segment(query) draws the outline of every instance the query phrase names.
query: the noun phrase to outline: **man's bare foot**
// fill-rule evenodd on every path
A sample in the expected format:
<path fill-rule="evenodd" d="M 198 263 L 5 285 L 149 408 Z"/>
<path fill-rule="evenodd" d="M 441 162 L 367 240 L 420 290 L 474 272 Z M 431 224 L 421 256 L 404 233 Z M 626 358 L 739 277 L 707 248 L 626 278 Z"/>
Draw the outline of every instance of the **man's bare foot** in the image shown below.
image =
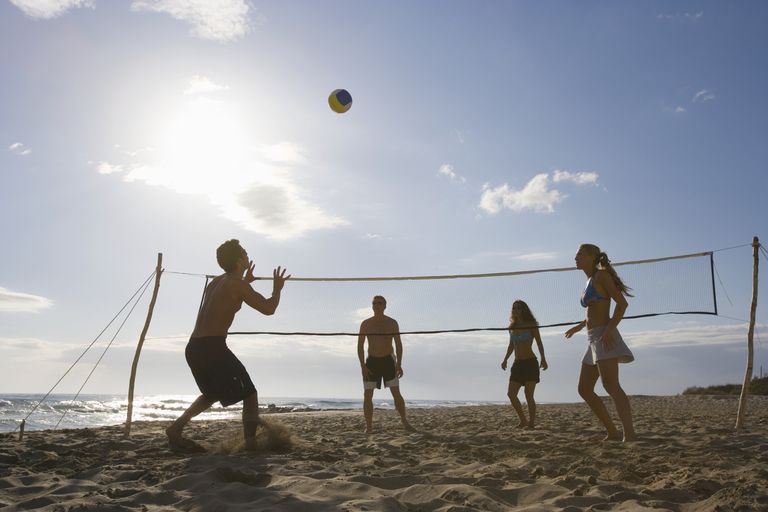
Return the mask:
<path fill-rule="evenodd" d="M 604 437 L 602 441 L 622 441 L 622 435 L 617 432 L 612 432 L 614 433 L 609 433 Z"/>
<path fill-rule="evenodd" d="M 257 449 L 256 437 L 250 437 L 245 439 L 244 448 L 245 450 L 250 451 L 256 451 Z"/>
<path fill-rule="evenodd" d="M 172 450 L 177 451 L 193 453 L 203 453 L 207 452 L 207 449 L 198 443 L 190 439 L 181 437 L 177 439 L 173 439 L 169 438 L 169 445 Z"/>
<path fill-rule="evenodd" d="M 170 448 L 175 451 L 195 453 L 202 453 L 207 452 L 207 449 L 198 443 L 190 439 L 182 437 L 180 428 L 176 428 L 173 424 L 166 429 L 166 434 L 168 438 L 168 443 Z"/>
<path fill-rule="evenodd" d="M 517 426 L 517 428 L 527 428 L 528 424 L 529 423 L 525 420 L 523 420 L 521 419 Z"/>
<path fill-rule="evenodd" d="M 177 438 L 181 437 L 182 429 L 178 428 L 175 423 L 173 423 L 165 429 L 165 431 L 166 435 L 170 438 Z"/>
<path fill-rule="evenodd" d="M 625 434 L 623 438 L 623 442 L 632 442 L 637 440 L 637 438 L 634 432 L 630 434 Z"/>
<path fill-rule="evenodd" d="M 416 430 L 411 424 L 406 421 L 403 421 L 403 427 L 406 431 L 411 432 L 416 432 Z"/>
<path fill-rule="evenodd" d="M 535 429 L 535 425 L 534 424 L 529 422 L 523 428 L 527 430 L 533 430 Z"/>

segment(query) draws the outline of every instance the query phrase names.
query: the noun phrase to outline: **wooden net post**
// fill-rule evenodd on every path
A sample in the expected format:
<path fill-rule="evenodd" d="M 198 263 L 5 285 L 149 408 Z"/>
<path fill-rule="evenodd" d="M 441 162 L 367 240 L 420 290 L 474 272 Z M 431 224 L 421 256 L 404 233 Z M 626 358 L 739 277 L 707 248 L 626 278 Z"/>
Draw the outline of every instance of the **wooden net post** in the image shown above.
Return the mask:
<path fill-rule="evenodd" d="M 754 353 L 753 342 L 756 314 L 758 291 L 759 248 L 760 246 L 758 237 L 753 237 L 753 284 L 752 297 L 749 326 L 747 339 L 748 349 L 747 366 L 740 396 L 736 423 L 735 427 L 736 431 L 741 431 L 744 426 L 744 417 L 746 413 L 748 394 L 753 371 L 753 363 Z"/>
<path fill-rule="evenodd" d="M 131 369 L 128 394 L 127 417 L 125 427 L 124 436 L 128 437 L 130 434 L 133 407 L 134 387 L 140 353 L 150 324 L 159 289 L 162 272 L 162 253 L 158 253 L 157 264 L 155 274 L 155 283 L 152 297 L 143 329 L 140 336 L 135 353 Z"/>

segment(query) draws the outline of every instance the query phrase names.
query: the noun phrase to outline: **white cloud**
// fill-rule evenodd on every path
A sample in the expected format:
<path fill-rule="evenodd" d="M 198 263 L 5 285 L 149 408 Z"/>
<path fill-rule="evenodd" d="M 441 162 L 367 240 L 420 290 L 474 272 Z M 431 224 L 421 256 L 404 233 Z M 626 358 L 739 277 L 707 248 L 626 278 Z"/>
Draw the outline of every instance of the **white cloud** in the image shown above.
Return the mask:
<path fill-rule="evenodd" d="M 122 165 L 114 165 L 104 161 L 99 161 L 95 166 L 98 173 L 103 175 L 123 172 L 124 169 Z"/>
<path fill-rule="evenodd" d="M 681 106 L 678 106 L 673 110 L 677 113 L 682 113 L 686 112 L 686 110 L 685 108 Z"/>
<path fill-rule="evenodd" d="M 515 259 L 523 261 L 536 261 L 553 260 L 557 258 L 557 253 L 553 252 L 538 252 L 534 253 L 530 253 L 516 256 Z"/>
<path fill-rule="evenodd" d="M 200 193 L 208 195 L 210 202 L 218 207 L 224 217 L 238 224 L 245 229 L 275 239 L 282 240 L 300 237 L 312 231 L 328 229 L 347 224 L 346 220 L 328 213 L 308 201 L 300 189 L 287 179 L 276 174 L 271 174 L 266 170 L 242 173 L 266 177 L 261 181 L 245 182 L 241 189 L 236 182 L 225 190 L 221 189 L 222 175 L 228 175 L 230 170 L 212 168 L 208 173 L 195 176 L 191 181 L 185 181 L 175 169 L 149 164 L 133 166 L 124 178 L 128 182 L 140 181 L 153 186 L 162 186 L 183 193 Z"/>
<path fill-rule="evenodd" d="M 119 151 L 121 154 L 126 155 L 131 157 L 135 157 L 141 154 L 141 153 L 150 152 L 154 151 L 154 148 L 150 147 L 139 148 L 138 150 L 124 150 L 120 144 L 114 144 L 113 146 L 115 150 Z"/>
<path fill-rule="evenodd" d="M 303 148 L 297 144 L 285 141 L 270 145 L 263 145 L 258 148 L 258 152 L 265 158 L 270 161 L 277 163 L 294 164 L 306 163 L 306 159 Z"/>
<path fill-rule="evenodd" d="M 224 216 L 239 223 L 244 228 L 277 239 L 287 239 L 299 237 L 311 231 L 333 228 L 347 223 L 344 219 L 331 215 L 304 199 L 297 187 L 288 182 L 271 181 L 267 183 L 255 183 L 248 189 L 234 197 L 235 201 L 220 204 Z"/>
<path fill-rule="evenodd" d="M 25 147 L 23 143 L 17 142 L 12 144 L 8 148 L 9 151 L 15 154 L 25 156 L 30 154 L 31 150 Z"/>
<path fill-rule="evenodd" d="M 531 210 L 537 212 L 554 212 L 554 205 L 562 201 L 566 196 L 558 191 L 549 188 L 549 174 L 543 173 L 533 177 L 522 190 L 516 190 L 509 187 L 506 183 L 492 189 L 488 184 L 484 185 L 479 205 L 481 209 L 490 214 L 495 214 L 506 208 L 515 211 Z"/>
<path fill-rule="evenodd" d="M 373 314 L 371 307 L 363 307 L 361 308 L 357 308 L 353 313 L 353 318 L 359 322 L 368 318 L 372 316 Z"/>
<path fill-rule="evenodd" d="M 367 240 L 379 240 L 392 241 L 393 237 L 375 233 L 367 233 L 362 236 Z"/>
<path fill-rule="evenodd" d="M 186 95 L 204 94 L 228 90 L 229 86 L 217 84 L 211 81 L 207 76 L 195 75 L 190 78 L 188 86 L 184 93 Z"/>
<path fill-rule="evenodd" d="M 520 253 L 516 251 L 481 251 L 456 260 L 463 265 L 475 267 L 482 267 L 486 268 L 500 266 L 506 266 L 513 262 L 532 262 L 550 260 L 556 259 L 559 255 L 555 252 L 538 252 Z"/>
<path fill-rule="evenodd" d="M 534 176 L 525 186 L 522 190 L 513 189 L 506 183 L 493 188 L 487 183 L 483 185 L 483 190 L 479 205 L 480 209 L 490 214 L 497 214 L 503 209 L 509 209 L 515 211 L 532 211 L 542 213 L 549 213 L 554 212 L 554 206 L 562 201 L 568 196 L 555 189 L 550 188 L 550 182 L 548 173 L 541 173 Z M 556 183 L 573 183 L 580 186 L 589 184 L 596 185 L 599 175 L 593 172 L 575 172 L 556 170 L 553 174 L 552 181 Z"/>
<path fill-rule="evenodd" d="M 44 297 L 35 295 L 16 292 L 11 291 L 4 288 L 0 287 L 0 312 L 27 312 L 36 313 L 44 309 L 51 307 L 53 303 L 48 299 Z"/>
<path fill-rule="evenodd" d="M 254 146 L 254 130 L 238 105 L 225 98 L 214 99 L 198 94 L 186 95 L 158 129 L 158 139 L 152 143 L 153 151 L 127 152 L 118 147 L 124 162 L 99 162 L 95 169 L 102 174 L 121 173 L 125 182 L 139 182 L 172 190 L 180 194 L 195 194 L 207 199 L 223 216 L 250 231 L 281 240 L 299 237 L 316 230 L 328 229 L 347 224 L 345 219 L 329 213 L 311 201 L 307 192 L 298 186 L 291 177 L 296 167 L 307 163 L 306 149 L 290 140 L 268 145 Z"/>
<path fill-rule="evenodd" d="M 462 132 L 457 129 L 454 129 L 452 133 L 453 133 L 453 135 L 460 144 L 464 144 L 465 142 L 465 138 Z"/>
<path fill-rule="evenodd" d="M 669 347 L 673 346 L 706 345 L 713 345 L 745 343 L 747 335 L 748 326 L 744 324 L 716 325 L 708 325 L 694 324 L 680 327 L 655 330 L 628 332 L 622 331 L 622 335 L 631 346 L 643 347 L 662 346 Z M 766 330 L 768 324 L 757 324 L 755 329 Z"/>
<path fill-rule="evenodd" d="M 599 176 L 596 172 L 575 172 L 575 173 L 568 171 L 555 170 L 553 174 L 553 182 L 557 183 L 562 182 L 571 182 L 578 185 L 597 184 Z"/>
<path fill-rule="evenodd" d="M 700 102 L 704 103 L 705 102 L 710 101 L 715 99 L 715 94 L 705 89 L 704 90 L 698 91 L 693 97 L 691 101 L 694 103 Z"/>
<path fill-rule="evenodd" d="M 683 13 L 671 13 L 669 14 L 665 13 L 661 13 L 657 15 L 658 19 L 674 20 L 697 21 L 702 18 L 704 14 L 702 10 L 694 13 L 685 12 Z"/>
<path fill-rule="evenodd" d="M 93 0 L 11 0 L 11 3 L 21 10 L 27 16 L 37 19 L 49 19 L 57 17 L 63 14 L 70 9 L 83 7 L 94 8 L 94 4 Z"/>
<path fill-rule="evenodd" d="M 451 182 L 466 183 L 466 178 L 463 177 L 457 174 L 453 165 L 445 163 L 447 164 L 442 164 L 438 170 L 438 174 L 449 178 Z"/>
<path fill-rule="evenodd" d="M 192 25 L 192 34 L 197 37 L 220 42 L 229 42 L 244 36 L 250 30 L 251 24 L 249 16 L 250 7 L 245 0 L 135 0 L 131 5 L 131 10 L 164 13 L 169 15 L 178 20 L 186 22 Z"/>

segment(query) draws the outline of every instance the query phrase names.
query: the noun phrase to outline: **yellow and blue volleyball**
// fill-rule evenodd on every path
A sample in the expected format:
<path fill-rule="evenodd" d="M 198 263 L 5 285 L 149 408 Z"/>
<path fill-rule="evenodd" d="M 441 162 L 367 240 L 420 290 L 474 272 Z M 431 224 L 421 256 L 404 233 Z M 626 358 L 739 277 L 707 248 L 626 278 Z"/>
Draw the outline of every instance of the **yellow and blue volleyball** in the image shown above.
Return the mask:
<path fill-rule="evenodd" d="M 328 101 L 330 108 L 337 113 L 345 113 L 351 108 L 353 101 L 349 92 L 344 89 L 336 89 L 329 95 Z"/>

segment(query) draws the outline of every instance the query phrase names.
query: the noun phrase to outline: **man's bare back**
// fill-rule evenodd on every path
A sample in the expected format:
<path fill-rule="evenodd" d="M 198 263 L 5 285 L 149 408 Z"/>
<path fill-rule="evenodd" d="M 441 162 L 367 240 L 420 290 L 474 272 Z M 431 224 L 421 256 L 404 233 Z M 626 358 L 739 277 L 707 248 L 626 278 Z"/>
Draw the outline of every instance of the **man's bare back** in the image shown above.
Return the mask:
<path fill-rule="evenodd" d="M 213 279 L 206 289 L 203 304 L 198 315 L 192 337 L 226 336 L 236 314 L 241 308 L 243 302 L 265 315 L 273 315 L 279 302 L 280 292 L 284 283 L 291 275 L 285 276 L 285 270 L 279 267 L 273 271 L 273 295 L 268 299 L 253 289 L 250 284 L 256 279 L 253 275 L 254 266 L 244 253 L 241 260 L 244 266 L 241 270 L 225 273 Z M 242 271 L 247 269 L 244 277 Z"/>
<path fill-rule="evenodd" d="M 242 279 L 223 274 L 213 279 L 206 289 L 203 303 L 197 318 L 192 337 L 222 336 L 226 335 L 234 319 L 235 314 L 240 310 L 243 302 L 242 293 L 242 286 L 247 286 Z"/>

